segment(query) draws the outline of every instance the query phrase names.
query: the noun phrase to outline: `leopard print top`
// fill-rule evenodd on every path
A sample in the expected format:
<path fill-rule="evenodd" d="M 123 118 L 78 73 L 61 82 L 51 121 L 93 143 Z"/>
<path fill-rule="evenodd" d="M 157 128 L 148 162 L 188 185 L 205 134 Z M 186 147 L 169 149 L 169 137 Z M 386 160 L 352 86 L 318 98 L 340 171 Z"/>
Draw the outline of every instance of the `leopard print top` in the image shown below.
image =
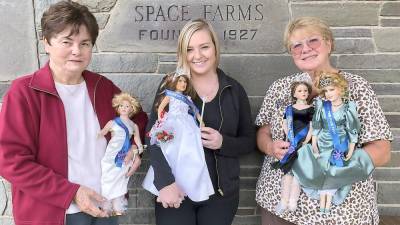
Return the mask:
<path fill-rule="evenodd" d="M 370 176 L 366 181 L 358 182 L 352 185 L 352 189 L 342 205 L 332 207 L 330 214 L 325 214 L 319 213 L 319 202 L 309 198 L 302 192 L 299 198 L 298 205 L 298 209 L 294 212 L 287 212 L 279 217 L 296 224 L 322 224 L 326 225 L 335 224 L 369 224 L 378 225 L 379 221 L 375 188 L 373 179 Z M 360 76 L 351 74 L 346 72 L 341 72 L 349 84 L 349 99 L 356 102 L 361 125 L 361 129 L 359 137 L 359 144 L 381 139 L 388 140 L 394 140 L 388 123 L 379 104 L 376 96 L 370 85 L 365 79 Z M 255 122 L 256 126 L 270 125 L 273 140 L 283 139 L 284 133 L 281 126 L 285 107 L 290 104 L 290 86 L 293 81 L 306 81 L 311 82 L 311 77 L 306 73 L 299 73 L 275 81 L 267 90 L 264 100 Z M 283 174 L 280 170 L 274 170 L 270 168 L 270 164 L 276 160 L 266 154 L 260 175 L 258 179 L 256 190 L 256 200 L 259 205 L 269 211 L 274 212 L 275 206 L 280 202 L 280 188 L 281 178 Z"/>

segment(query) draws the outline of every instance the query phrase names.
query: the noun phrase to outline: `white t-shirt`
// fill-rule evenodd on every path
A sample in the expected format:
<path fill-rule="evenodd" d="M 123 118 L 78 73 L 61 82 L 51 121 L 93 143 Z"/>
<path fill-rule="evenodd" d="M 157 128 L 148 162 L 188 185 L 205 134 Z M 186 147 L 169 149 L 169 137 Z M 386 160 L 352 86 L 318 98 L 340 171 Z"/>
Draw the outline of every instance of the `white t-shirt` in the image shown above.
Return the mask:
<path fill-rule="evenodd" d="M 67 131 L 68 161 L 68 181 L 79 184 L 90 188 L 99 193 L 101 192 L 101 160 L 104 155 L 107 143 L 106 139 L 102 135 L 99 139 L 97 136 L 101 128 L 97 116 L 94 111 L 85 82 L 75 85 L 69 85 L 61 84 L 56 82 L 55 85 L 58 93 L 63 103 L 65 111 Z M 67 211 L 67 214 L 81 212 L 75 203 L 71 203 L 71 204 Z"/>

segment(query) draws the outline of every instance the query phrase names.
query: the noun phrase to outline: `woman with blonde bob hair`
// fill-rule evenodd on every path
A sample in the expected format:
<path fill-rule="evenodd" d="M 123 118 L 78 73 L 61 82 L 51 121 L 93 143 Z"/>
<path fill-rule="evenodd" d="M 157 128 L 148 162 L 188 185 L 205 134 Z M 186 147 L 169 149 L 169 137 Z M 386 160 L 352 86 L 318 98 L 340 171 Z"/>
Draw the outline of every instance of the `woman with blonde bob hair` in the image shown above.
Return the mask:
<path fill-rule="evenodd" d="M 300 196 L 297 210 L 277 215 L 274 208 L 280 199 L 280 185 L 282 173 L 270 168 L 271 163 L 282 158 L 286 153 L 290 144 L 284 140 L 284 133 L 281 124 L 285 107 L 290 104 L 290 87 L 293 82 L 300 81 L 306 81 L 312 84 L 316 84 L 319 78 L 317 71 L 323 71 L 329 73 L 338 73 L 347 80 L 349 87 L 348 99 L 356 103 L 361 123 L 361 129 L 358 136 L 357 151 L 364 156 L 365 164 L 360 169 L 385 165 L 390 160 L 390 142 L 393 138 L 387 121 L 380 106 L 376 96 L 369 83 L 360 76 L 345 72 L 332 66 L 330 62 L 330 56 L 334 48 L 334 40 L 332 32 L 326 22 L 318 18 L 312 17 L 301 17 L 292 21 L 287 25 L 284 37 L 284 43 L 296 66 L 301 72 L 280 79 L 274 82 L 267 88 L 267 92 L 255 122 L 259 129 L 257 133 L 257 143 L 259 148 L 265 155 L 263 166 L 256 186 L 256 201 L 261 206 L 262 224 L 326 224 L 334 222 L 336 224 L 379 224 L 376 196 L 373 178 L 369 177 L 363 181 L 359 181 L 352 185 L 348 196 L 344 199 L 344 203 L 331 207 L 329 217 L 319 211 L 318 204 L 302 192 Z M 313 85 L 311 100 L 318 95 L 317 87 Z"/>
<path fill-rule="evenodd" d="M 154 184 L 159 192 L 155 205 L 156 225 L 174 225 L 178 224 L 193 225 L 231 225 L 238 206 L 239 198 L 239 156 L 254 150 L 255 138 L 255 130 L 252 124 L 249 101 L 246 93 L 241 85 L 218 68 L 219 60 L 219 46 L 217 37 L 210 23 L 202 19 L 197 19 L 187 23 L 181 30 L 177 48 L 178 63 L 177 68 L 190 76 L 191 82 L 199 97 L 194 99 L 194 103 L 200 111 L 205 126 L 201 128 L 201 136 L 205 159 L 211 180 L 214 193 L 207 200 L 199 202 L 191 201 L 177 184 L 169 166 L 159 147 L 152 145 L 146 140 L 149 147 L 151 165 L 154 170 Z M 153 111 L 146 130 L 151 129 L 157 118 L 157 112 Z M 157 93 L 161 93 L 164 88 L 161 84 Z"/>

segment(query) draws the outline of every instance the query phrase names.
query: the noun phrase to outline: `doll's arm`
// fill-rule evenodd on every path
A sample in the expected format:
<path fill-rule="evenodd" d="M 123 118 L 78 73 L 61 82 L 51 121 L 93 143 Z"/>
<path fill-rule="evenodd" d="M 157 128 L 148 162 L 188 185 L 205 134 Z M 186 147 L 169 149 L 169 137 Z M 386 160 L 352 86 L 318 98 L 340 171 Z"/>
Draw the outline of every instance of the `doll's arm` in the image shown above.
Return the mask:
<path fill-rule="evenodd" d="M 318 137 L 313 135 L 312 138 L 312 149 L 315 156 L 318 157 L 319 155 L 319 151 L 317 143 L 318 141 Z"/>
<path fill-rule="evenodd" d="M 351 158 L 355 148 L 355 143 L 350 143 L 349 146 L 349 150 L 347 154 L 346 153 L 345 161 L 347 161 Z"/>
<path fill-rule="evenodd" d="M 134 140 L 137 146 L 139 151 L 138 153 L 141 154 L 143 151 L 143 147 L 140 137 L 139 127 L 135 124 L 134 125 Z"/>
<path fill-rule="evenodd" d="M 158 119 L 159 121 L 161 119 L 161 115 L 164 110 L 165 107 L 169 104 L 170 98 L 169 96 L 165 96 L 161 102 L 157 110 Z"/>
<path fill-rule="evenodd" d="M 303 144 L 305 144 L 309 143 L 310 139 L 311 141 L 312 135 L 312 126 L 310 121 L 310 123 L 309 130 L 305 139 L 303 142 Z"/>
<path fill-rule="evenodd" d="M 288 128 L 287 121 L 285 118 L 282 122 L 282 127 L 285 134 L 287 137 L 288 132 Z"/>
<path fill-rule="evenodd" d="M 107 123 L 103 129 L 102 128 L 98 134 L 98 137 L 104 136 L 111 130 L 113 123 L 113 121 L 111 120 L 108 122 Z"/>

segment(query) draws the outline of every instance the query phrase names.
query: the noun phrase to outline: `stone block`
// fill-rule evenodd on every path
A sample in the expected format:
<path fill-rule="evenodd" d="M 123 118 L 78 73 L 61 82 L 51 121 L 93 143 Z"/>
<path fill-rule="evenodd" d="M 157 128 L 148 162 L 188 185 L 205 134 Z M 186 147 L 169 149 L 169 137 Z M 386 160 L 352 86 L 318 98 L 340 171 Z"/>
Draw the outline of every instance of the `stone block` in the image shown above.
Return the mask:
<path fill-rule="evenodd" d="M 379 24 L 379 20 L 378 16 L 379 14 L 380 4 L 373 2 L 364 3 L 352 2 L 335 2 L 333 3 L 329 2 L 325 2 L 318 4 L 312 3 L 292 3 L 292 10 L 293 18 L 297 18 L 303 16 L 315 16 L 321 18 L 325 20 L 332 26 L 344 27 L 345 26 L 375 26 Z"/>
<path fill-rule="evenodd" d="M 378 53 L 379 52 L 399 52 L 400 50 L 400 27 L 398 28 L 390 28 L 374 29 L 373 31 L 373 35 L 376 45 Z M 400 19 L 399 21 L 399 27 L 400 25 Z"/>
<path fill-rule="evenodd" d="M 176 54 L 159 54 L 159 62 L 177 62 L 177 58 Z"/>
<path fill-rule="evenodd" d="M 239 207 L 256 207 L 255 196 L 255 190 L 240 190 L 239 199 Z"/>
<path fill-rule="evenodd" d="M 0 83 L 0 101 L 2 101 L 4 95 L 7 91 L 10 85 L 11 84 L 4 83 Z"/>
<path fill-rule="evenodd" d="M 88 69 L 95 72 L 106 73 L 125 73 L 129 72 L 142 73 L 152 73 L 156 72 L 158 60 L 157 54 L 147 53 L 114 53 L 104 54 L 100 53 L 98 54 L 93 54 L 91 62 Z"/>
<path fill-rule="evenodd" d="M 255 190 L 256 186 L 257 178 L 253 177 L 240 177 L 240 189 L 243 190 Z"/>
<path fill-rule="evenodd" d="M 95 1 L 91 0 L 74 0 L 74 1 L 87 6 L 91 12 L 109 12 L 114 6 L 117 1 L 118 0 L 99 0 Z"/>
<path fill-rule="evenodd" d="M 400 65 L 399 54 L 381 54 L 377 55 L 343 55 L 339 56 L 338 61 L 337 67 L 345 70 L 348 69 L 400 69 Z"/>
<path fill-rule="evenodd" d="M 372 34 L 371 29 L 367 28 L 351 28 L 333 27 L 335 28 L 331 28 L 333 32 L 333 36 L 336 38 L 367 38 L 372 37 Z"/>
<path fill-rule="evenodd" d="M 377 188 L 378 204 L 398 204 L 400 201 L 400 195 L 399 184 L 396 182 L 392 183 L 387 182 L 387 183 L 380 182 L 379 184 L 378 182 Z"/>
<path fill-rule="evenodd" d="M 109 78 L 122 90 L 138 97 L 140 101 L 145 112 L 150 112 L 153 103 L 157 88 L 161 82 L 162 76 L 160 75 L 138 75 L 116 74 L 104 74 Z"/>
<path fill-rule="evenodd" d="M 399 181 L 400 179 L 400 169 L 392 168 L 387 168 L 381 167 L 383 168 L 377 168 L 374 172 L 373 176 L 375 180 L 379 182 L 382 181 Z"/>
<path fill-rule="evenodd" d="M 260 173 L 260 168 L 262 167 L 258 167 L 246 166 L 247 167 L 242 166 L 240 169 L 240 177 L 243 178 L 256 178 L 258 177 Z"/>
<path fill-rule="evenodd" d="M 392 148 L 392 152 L 395 151 L 400 151 L 400 130 L 396 130 L 392 129 L 393 136 L 393 140 L 391 144 Z"/>
<path fill-rule="evenodd" d="M 396 114 L 392 115 L 386 115 L 386 117 L 389 123 L 390 127 L 395 128 L 400 128 L 400 114 Z M 399 160 L 397 165 L 400 165 L 400 161 Z"/>
<path fill-rule="evenodd" d="M 249 96 L 249 100 L 251 109 L 252 121 L 255 121 L 255 119 L 257 115 L 258 114 L 261 107 L 262 103 L 264 99 L 264 96 Z"/>
<path fill-rule="evenodd" d="M 382 16 L 400 16 L 400 2 L 385 2 L 382 7 L 380 14 Z"/>
<path fill-rule="evenodd" d="M 370 82 L 375 83 L 380 83 L 378 82 L 387 83 L 400 83 L 400 70 L 390 69 L 359 69 L 361 70 L 353 69 L 346 69 L 345 71 L 362 76 Z"/>
<path fill-rule="evenodd" d="M 108 21 L 110 15 L 107 13 L 95 13 L 94 15 L 96 18 L 100 30 L 105 28 L 103 27 L 107 26 L 106 25 Z"/>
<path fill-rule="evenodd" d="M 235 225 L 260 225 L 261 223 L 261 216 L 255 215 L 241 216 L 237 215 L 237 217 L 236 215 L 232 224 Z"/>
<path fill-rule="evenodd" d="M 153 206 L 152 208 L 151 208 L 129 209 L 126 215 L 119 218 L 119 223 L 122 224 L 155 224 L 154 210 Z"/>
<path fill-rule="evenodd" d="M 371 85 L 373 89 L 377 95 L 399 95 L 400 93 L 400 84 L 392 83 L 372 83 Z"/>
<path fill-rule="evenodd" d="M 0 81 L 8 81 L 16 78 L 16 77 L 24 75 L 37 69 L 38 68 L 36 38 L 34 26 L 34 18 L 33 1 L 18 1 L 0 0 L 0 12 L 1 18 L 0 23 L 1 31 L 0 43 L 1 41 L 0 50 Z"/>
<path fill-rule="evenodd" d="M 144 173 L 136 173 L 132 175 L 129 180 L 128 187 L 132 189 L 134 188 L 137 189 L 135 188 L 140 188 L 141 190 L 142 186 L 141 186 L 144 179 L 145 175 Z"/>
<path fill-rule="evenodd" d="M 190 0 L 186 1 L 180 0 L 171 4 L 164 1 L 150 1 L 141 0 L 137 1 L 119 0 L 111 12 L 109 21 L 99 38 L 99 48 L 103 51 L 157 52 L 175 52 L 180 30 L 187 21 L 197 18 L 205 18 L 212 23 L 220 39 L 222 52 L 231 53 L 283 53 L 282 34 L 289 18 L 289 13 L 287 1 L 277 0 L 262 0 L 255 2 L 239 2 L 232 0 L 217 3 L 211 0 L 202 1 Z"/>
<path fill-rule="evenodd" d="M 158 70 L 157 70 L 159 74 L 163 74 L 164 75 L 168 73 L 174 72 L 176 70 L 176 66 L 177 66 L 175 62 L 160 62 L 158 66 Z"/>
<path fill-rule="evenodd" d="M 334 54 L 353 54 L 368 53 L 372 53 L 375 51 L 375 47 L 373 42 L 372 39 L 352 39 L 346 38 L 344 39 L 339 38 L 335 39 L 335 49 Z"/>
<path fill-rule="evenodd" d="M 397 204 L 392 206 L 390 205 L 378 205 L 378 209 L 379 215 L 386 216 L 397 216 L 397 218 L 400 214 L 400 208 Z M 396 223 L 392 223 L 393 225 Z M 391 223 L 386 223 L 389 224 Z"/>
<path fill-rule="evenodd" d="M 249 208 L 245 207 L 247 208 L 240 207 L 240 209 L 239 207 L 236 213 L 237 216 L 254 215 L 255 213 L 255 208 L 251 207 Z"/>
<path fill-rule="evenodd" d="M 153 208 L 155 203 L 155 195 L 152 194 L 146 190 L 142 189 L 140 189 L 138 190 L 137 199 L 137 207 L 140 208 Z"/>
<path fill-rule="evenodd" d="M 230 56 L 223 55 L 221 58 L 220 68 L 222 68 L 226 74 L 232 77 L 241 83 L 249 96 L 264 96 L 267 87 L 274 81 L 278 79 L 292 74 L 298 71 L 294 64 L 293 64 L 291 56 L 281 55 L 252 56 L 228 55 Z"/>
<path fill-rule="evenodd" d="M 384 166 L 387 168 L 395 167 L 399 167 L 400 163 L 400 152 L 398 151 L 392 151 L 391 154 L 391 158 L 389 162 Z"/>
<path fill-rule="evenodd" d="M 40 26 L 42 16 L 45 10 L 46 11 L 49 7 L 50 5 L 61 1 L 62 0 L 34 0 L 35 4 L 34 3 L 35 11 L 35 17 L 36 27 L 40 29 L 41 29 Z M 30 28 L 32 28 L 31 26 Z"/>
<path fill-rule="evenodd" d="M 400 27 L 400 19 L 398 18 L 381 18 L 380 23 L 382 27 Z"/>
<path fill-rule="evenodd" d="M 400 97 L 398 96 L 386 96 L 382 97 L 378 97 L 378 100 L 384 112 L 399 112 L 400 110 L 399 108 L 400 104 Z"/>
<path fill-rule="evenodd" d="M 142 173 L 147 173 L 148 169 L 150 165 L 150 161 L 148 160 L 142 159 L 141 164 L 138 170 L 136 171 Z"/>
<path fill-rule="evenodd" d="M 127 208 L 129 209 L 133 209 L 138 207 L 137 205 L 137 201 L 138 195 L 136 194 L 131 194 L 131 192 L 128 193 L 130 193 L 129 195 L 128 202 L 128 206 Z"/>
<path fill-rule="evenodd" d="M 264 159 L 264 157 L 262 153 L 258 151 L 255 150 L 251 153 L 240 157 L 240 165 L 243 166 L 250 166 L 261 167 L 262 163 Z"/>

